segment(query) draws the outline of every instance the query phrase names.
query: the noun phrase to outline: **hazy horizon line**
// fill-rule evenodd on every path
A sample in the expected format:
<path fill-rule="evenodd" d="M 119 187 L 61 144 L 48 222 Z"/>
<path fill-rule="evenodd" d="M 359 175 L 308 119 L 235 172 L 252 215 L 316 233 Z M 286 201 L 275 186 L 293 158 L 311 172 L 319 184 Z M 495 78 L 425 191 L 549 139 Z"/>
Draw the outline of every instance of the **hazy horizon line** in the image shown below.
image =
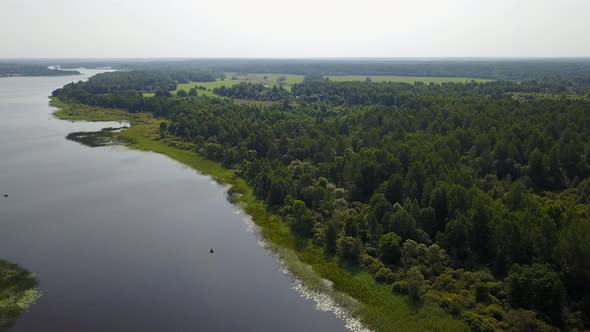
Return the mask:
<path fill-rule="evenodd" d="M 0 61 L 11 60 L 83 60 L 145 60 L 149 61 L 154 60 L 172 60 L 176 61 L 191 60 L 358 60 L 426 60 L 424 61 L 433 60 L 590 60 L 590 55 L 586 56 L 495 56 L 418 56 L 396 57 L 349 57 L 345 56 L 341 57 L 225 57 L 221 56 L 217 57 L 168 57 L 164 56 L 158 57 L 100 57 L 4 57 L 0 56 Z"/>

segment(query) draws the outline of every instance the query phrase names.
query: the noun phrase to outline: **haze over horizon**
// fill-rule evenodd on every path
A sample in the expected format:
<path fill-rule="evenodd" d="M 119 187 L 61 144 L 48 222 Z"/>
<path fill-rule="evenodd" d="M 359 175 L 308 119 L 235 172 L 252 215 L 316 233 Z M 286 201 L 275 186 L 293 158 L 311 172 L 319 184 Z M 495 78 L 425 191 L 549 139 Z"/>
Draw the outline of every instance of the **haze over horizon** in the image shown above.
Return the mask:
<path fill-rule="evenodd" d="M 480 1 L 454 0 L 445 2 L 432 0 L 406 1 L 321 1 L 304 0 L 286 5 L 267 0 L 242 1 L 230 0 L 224 2 L 179 0 L 159 1 L 117 0 L 93 1 L 59 0 L 50 2 L 3 0 L 0 6 L 0 38 L 3 42 L 0 58 L 215 58 L 325 58 L 474 57 L 590 57 L 590 33 L 590 21 L 586 17 L 590 9 L 590 2 L 571 0 Z"/>

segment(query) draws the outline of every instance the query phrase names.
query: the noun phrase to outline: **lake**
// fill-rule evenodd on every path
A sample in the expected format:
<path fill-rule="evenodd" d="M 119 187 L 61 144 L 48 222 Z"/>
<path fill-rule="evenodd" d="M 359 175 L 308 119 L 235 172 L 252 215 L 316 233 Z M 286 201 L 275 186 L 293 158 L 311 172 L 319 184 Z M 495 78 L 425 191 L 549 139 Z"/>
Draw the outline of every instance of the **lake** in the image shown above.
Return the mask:
<path fill-rule="evenodd" d="M 162 155 L 130 150 L 122 146 L 89 147 L 64 139 L 71 132 L 99 130 L 104 127 L 119 126 L 119 123 L 92 123 L 63 121 L 53 117 L 47 96 L 55 89 L 74 80 L 82 80 L 101 71 L 83 70 L 84 76 L 68 77 L 24 77 L 0 78 L 0 194 L 8 194 L 7 198 L 0 196 L 0 258 L 16 263 L 37 274 L 42 297 L 23 314 L 10 331 L 345 331 L 345 322 L 333 313 L 317 310 L 315 302 L 301 296 L 293 287 L 292 276 L 283 272 L 276 258 L 259 245 L 260 239 L 244 214 L 227 201 L 224 188 L 207 177 Z"/>

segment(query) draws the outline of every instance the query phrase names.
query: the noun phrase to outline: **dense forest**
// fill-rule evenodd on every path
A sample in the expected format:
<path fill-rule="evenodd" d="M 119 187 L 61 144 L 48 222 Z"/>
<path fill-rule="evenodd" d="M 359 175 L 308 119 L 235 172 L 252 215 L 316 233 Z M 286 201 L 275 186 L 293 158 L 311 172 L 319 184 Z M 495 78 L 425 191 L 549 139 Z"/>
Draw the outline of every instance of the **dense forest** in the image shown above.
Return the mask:
<path fill-rule="evenodd" d="M 98 106 L 123 108 L 131 112 L 148 112 L 161 118 L 160 139 L 180 145 L 233 169 L 251 185 L 259 199 L 266 201 L 269 209 L 281 215 L 299 237 L 308 240 L 345 265 L 355 266 L 372 274 L 377 281 L 391 285 L 392 292 L 405 295 L 416 305 L 429 300 L 468 323 L 473 331 L 519 331 L 584 330 L 590 327 L 590 100 L 582 95 L 590 77 L 586 62 L 578 66 L 566 61 L 542 69 L 530 79 L 557 70 L 570 81 L 550 80 L 512 82 L 425 84 L 354 82 L 332 82 L 316 76 L 287 90 L 246 83 L 215 91 L 219 95 L 250 99 L 281 100 L 273 106 L 238 105 L 225 98 L 176 96 L 164 92 L 147 99 L 141 92 L 175 89 L 175 78 L 157 71 L 105 73 L 54 91 L 53 95 L 63 100 Z M 365 63 L 357 68 L 364 75 L 379 73 L 377 64 Z M 577 98 L 549 98 L 544 93 L 577 93 Z M 511 79 L 510 61 L 496 71 Z M 420 66 L 422 75 L 444 75 L 439 71 Z M 518 92 L 537 93 L 536 98 L 514 98 Z M 458 70 L 456 74 L 475 77 L 479 74 Z M 407 74 L 417 75 L 413 66 L 407 65 Z M 305 64 L 305 70 L 315 70 L 315 65 Z M 485 72 L 485 64 L 472 67 Z M 543 64 L 532 62 L 522 69 Z"/>
<path fill-rule="evenodd" d="M 80 72 L 73 70 L 69 70 L 51 69 L 46 66 L 40 65 L 27 64 L 17 63 L 4 63 L 0 62 L 0 77 L 13 76 L 55 76 L 76 75 L 80 75 Z"/>

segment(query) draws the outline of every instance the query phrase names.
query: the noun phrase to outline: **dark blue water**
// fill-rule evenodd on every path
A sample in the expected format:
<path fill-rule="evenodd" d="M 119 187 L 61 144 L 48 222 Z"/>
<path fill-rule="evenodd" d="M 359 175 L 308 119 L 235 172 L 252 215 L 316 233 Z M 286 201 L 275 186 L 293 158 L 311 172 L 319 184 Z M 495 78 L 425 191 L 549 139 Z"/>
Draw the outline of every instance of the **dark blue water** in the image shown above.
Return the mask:
<path fill-rule="evenodd" d="M 69 132 L 98 130 L 118 123 L 73 123 L 52 118 L 47 96 L 54 90 L 73 80 L 83 79 L 97 72 L 85 70 L 85 77 L 0 78 L 0 194 L 9 194 L 7 198 L 0 197 L 0 258 L 10 260 L 37 274 L 43 295 L 27 312 L 23 313 L 11 331 L 344 331 L 344 322 L 331 313 L 316 310 L 312 301 L 303 299 L 292 287 L 290 276 L 282 273 L 275 258 L 258 245 L 258 236 L 249 231 L 242 215 L 227 200 L 223 188 L 210 179 L 161 155 L 129 150 L 123 147 L 90 148 L 65 139 Z"/>

